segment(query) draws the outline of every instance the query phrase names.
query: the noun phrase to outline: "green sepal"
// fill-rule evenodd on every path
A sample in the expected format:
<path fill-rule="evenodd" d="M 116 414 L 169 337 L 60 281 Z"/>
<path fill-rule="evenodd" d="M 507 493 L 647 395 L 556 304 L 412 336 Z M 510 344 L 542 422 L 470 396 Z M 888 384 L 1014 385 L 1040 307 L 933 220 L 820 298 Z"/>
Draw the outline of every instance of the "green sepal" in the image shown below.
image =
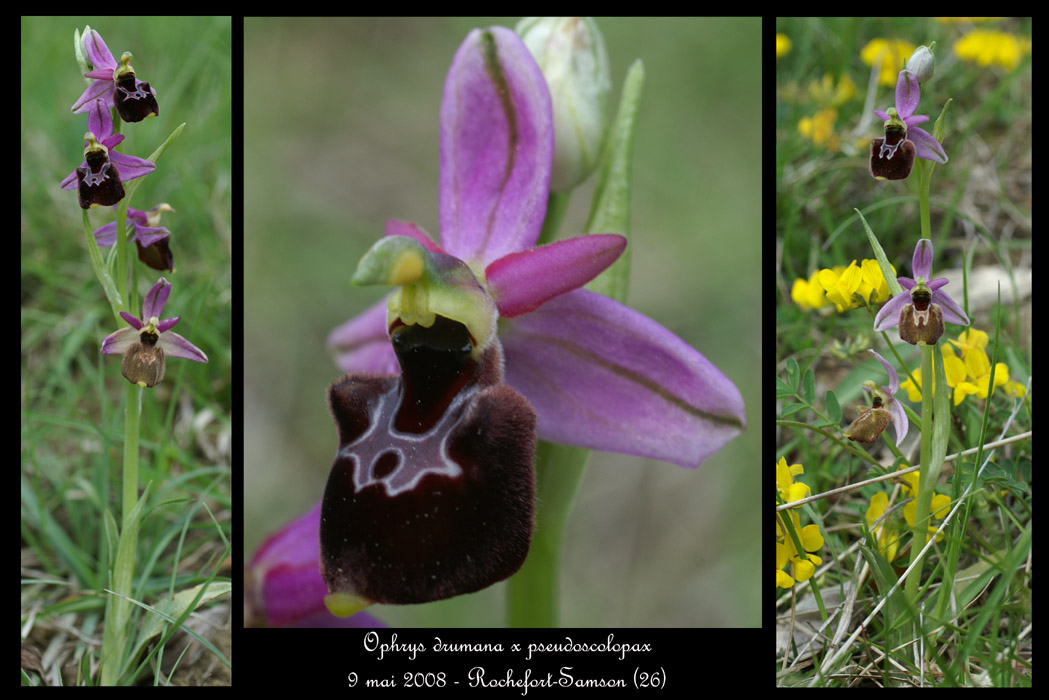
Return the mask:
<path fill-rule="evenodd" d="M 632 151 L 638 112 L 644 81 L 644 66 L 639 58 L 632 64 L 626 76 L 618 110 L 606 143 L 591 204 L 591 209 L 585 229 L 585 233 L 617 233 L 629 237 L 632 182 Z M 629 246 L 615 263 L 586 285 L 587 289 L 604 294 L 618 301 L 625 302 L 628 289 L 630 258 Z"/>

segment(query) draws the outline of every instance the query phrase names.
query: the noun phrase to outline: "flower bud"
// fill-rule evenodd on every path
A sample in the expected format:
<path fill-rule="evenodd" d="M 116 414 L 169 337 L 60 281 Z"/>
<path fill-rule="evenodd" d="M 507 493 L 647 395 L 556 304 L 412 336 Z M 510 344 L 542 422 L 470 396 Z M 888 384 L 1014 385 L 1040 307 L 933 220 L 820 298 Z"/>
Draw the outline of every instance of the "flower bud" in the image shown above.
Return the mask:
<path fill-rule="evenodd" d="M 924 83 L 933 77 L 935 62 L 935 58 L 933 52 L 935 41 L 929 46 L 921 46 L 917 48 L 906 62 L 905 69 L 915 74 L 919 83 Z"/>
<path fill-rule="evenodd" d="M 552 192 L 570 189 L 581 183 L 596 167 L 609 123 L 607 103 L 611 84 L 608 57 L 603 38 L 593 18 L 526 18 L 519 22 L 516 29 L 543 72 L 552 98 L 555 136 L 555 150 L 550 188 Z"/>

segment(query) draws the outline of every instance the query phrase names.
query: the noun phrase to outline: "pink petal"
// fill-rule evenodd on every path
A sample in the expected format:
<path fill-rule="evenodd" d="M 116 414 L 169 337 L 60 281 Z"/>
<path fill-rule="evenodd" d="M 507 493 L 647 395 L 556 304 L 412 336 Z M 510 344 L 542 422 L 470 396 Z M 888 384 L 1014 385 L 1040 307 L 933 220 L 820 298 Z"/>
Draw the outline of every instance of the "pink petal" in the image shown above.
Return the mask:
<path fill-rule="evenodd" d="M 582 286 L 598 275 L 618 258 L 626 247 L 627 238 L 614 234 L 596 234 L 576 237 L 503 257 L 490 264 L 485 271 L 486 280 L 502 317 L 512 317 L 532 311 L 550 299 Z"/>
<path fill-rule="evenodd" d="M 544 439 L 592 448 L 658 458 L 686 467 L 695 467 L 740 433 L 745 424 L 743 400 L 736 386 L 700 353 L 655 321 L 605 296 L 581 288 L 551 300 L 533 312 L 502 323 L 500 335 L 506 358 L 506 381 L 530 400 L 538 416 L 537 434 Z"/>
<path fill-rule="evenodd" d="M 531 247 L 538 238 L 545 215 L 554 143 L 550 95 L 543 75 L 523 41 L 508 28 L 496 27 L 472 31 L 458 50 L 446 79 L 441 114 L 441 142 L 440 207 L 441 243 L 445 250 L 469 263 L 485 265 L 508 254 Z"/>

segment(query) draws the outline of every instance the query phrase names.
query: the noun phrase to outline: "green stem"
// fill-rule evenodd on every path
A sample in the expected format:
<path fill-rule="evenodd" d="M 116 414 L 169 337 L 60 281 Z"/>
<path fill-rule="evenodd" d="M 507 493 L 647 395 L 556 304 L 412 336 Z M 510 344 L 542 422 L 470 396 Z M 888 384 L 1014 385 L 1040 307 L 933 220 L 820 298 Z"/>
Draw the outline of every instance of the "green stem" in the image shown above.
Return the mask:
<path fill-rule="evenodd" d="M 101 680 L 104 685 L 113 685 L 119 681 L 122 671 L 125 648 L 129 640 L 126 628 L 130 619 L 130 606 L 137 544 L 138 522 L 141 512 L 138 502 L 138 472 L 140 421 L 143 388 L 135 384 L 125 383 L 125 429 L 122 471 L 122 511 L 120 544 L 114 558 L 110 581 L 112 593 L 107 599 L 106 622 L 102 653 L 103 663 Z M 126 219 L 129 201 L 127 197 L 118 205 L 117 222 L 117 252 L 116 297 L 130 304 L 129 275 L 129 262 Z"/>
<path fill-rule="evenodd" d="M 556 627 L 559 623 L 559 566 L 564 538 L 564 533 L 590 453 L 587 449 L 540 441 L 537 450 L 537 524 L 528 557 L 520 570 L 508 581 L 508 624 L 513 627 Z"/>
<path fill-rule="evenodd" d="M 929 195 L 932 168 L 930 163 L 928 167 L 923 163 L 918 172 L 919 176 L 920 221 L 921 231 L 921 238 L 931 240 L 931 221 Z"/>
<path fill-rule="evenodd" d="M 544 224 L 537 245 L 544 245 L 554 241 L 571 199 L 571 190 L 564 192 L 551 192 L 548 197 L 547 212 Z"/>
<path fill-rule="evenodd" d="M 910 563 L 914 563 L 927 541 L 929 513 L 933 490 L 932 485 L 928 483 L 928 477 L 932 453 L 933 427 L 933 353 L 935 346 L 921 344 L 920 348 L 921 352 L 922 393 L 921 440 L 921 460 L 919 472 L 919 483 L 916 495 L 916 509 Z M 919 561 L 917 565 L 911 572 L 906 582 L 906 595 L 911 602 L 916 604 L 923 563 Z"/>
<path fill-rule="evenodd" d="M 143 388 L 128 382 L 125 387 L 125 433 L 123 463 L 123 480 L 122 519 L 123 527 L 127 527 L 127 520 L 138 499 L 138 468 L 139 446 L 140 418 Z"/>

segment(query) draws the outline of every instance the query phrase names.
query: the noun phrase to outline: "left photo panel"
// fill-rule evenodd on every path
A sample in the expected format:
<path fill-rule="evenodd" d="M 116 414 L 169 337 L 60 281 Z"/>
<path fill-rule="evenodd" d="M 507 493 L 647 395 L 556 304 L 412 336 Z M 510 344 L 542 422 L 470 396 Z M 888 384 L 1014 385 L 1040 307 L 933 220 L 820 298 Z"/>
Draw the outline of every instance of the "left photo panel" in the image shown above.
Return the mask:
<path fill-rule="evenodd" d="M 21 601 L 22 685 L 231 685 L 231 465 L 233 376 L 231 347 L 232 133 L 232 22 L 230 17 L 84 17 L 21 17 L 21 178 L 20 261 Z"/>

